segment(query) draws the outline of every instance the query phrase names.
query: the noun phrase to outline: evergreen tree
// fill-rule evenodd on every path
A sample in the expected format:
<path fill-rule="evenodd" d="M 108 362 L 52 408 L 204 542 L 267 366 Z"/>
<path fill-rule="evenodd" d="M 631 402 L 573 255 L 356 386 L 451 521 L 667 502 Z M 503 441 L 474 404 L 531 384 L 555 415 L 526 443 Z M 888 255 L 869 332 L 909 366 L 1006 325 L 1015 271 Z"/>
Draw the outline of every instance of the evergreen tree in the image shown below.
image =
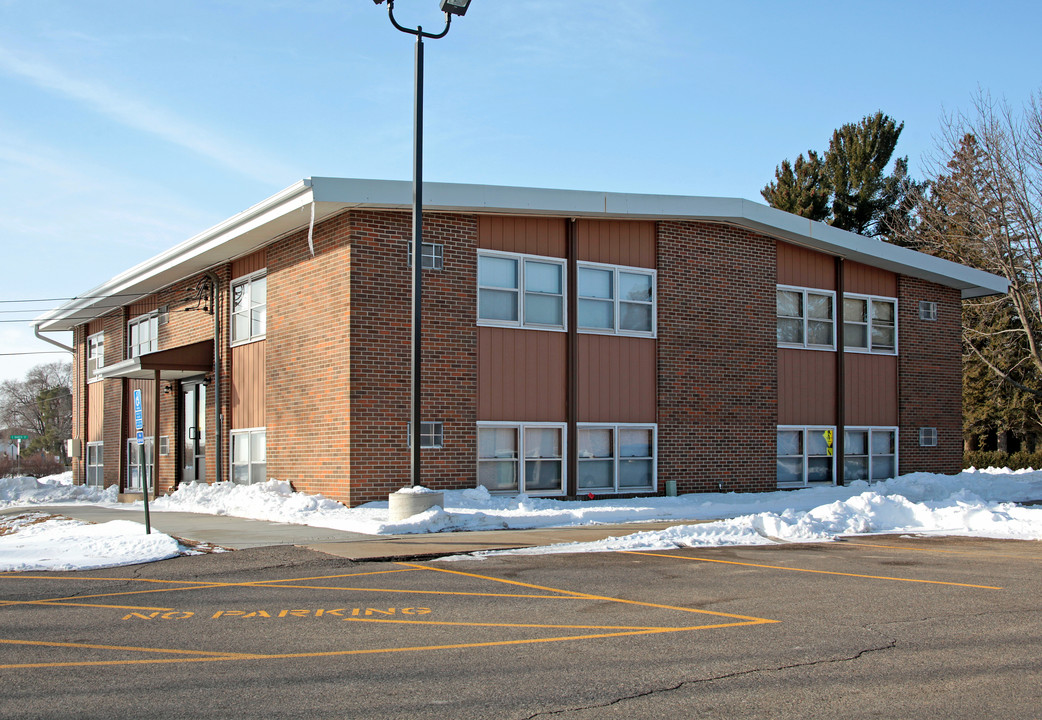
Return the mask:
<path fill-rule="evenodd" d="M 855 123 L 849 123 L 836 130 L 823 157 L 809 150 L 806 158 L 801 154 L 793 165 L 787 159 L 776 169 L 775 180 L 763 188 L 761 195 L 773 207 L 860 234 L 890 239 L 891 234 L 907 238 L 907 233 L 891 233 L 895 225 L 903 230 L 912 224 L 911 206 L 908 199 L 919 186 L 909 178 L 907 157 L 895 159 L 892 173 L 886 172 L 904 126 L 880 111 Z"/>

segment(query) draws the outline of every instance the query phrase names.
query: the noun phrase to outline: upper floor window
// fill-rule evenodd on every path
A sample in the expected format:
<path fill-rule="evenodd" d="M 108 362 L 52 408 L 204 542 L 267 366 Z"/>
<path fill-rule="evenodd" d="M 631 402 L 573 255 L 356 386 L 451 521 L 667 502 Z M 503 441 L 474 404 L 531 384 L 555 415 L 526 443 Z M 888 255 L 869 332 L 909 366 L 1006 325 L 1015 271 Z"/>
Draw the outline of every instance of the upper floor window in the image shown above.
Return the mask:
<path fill-rule="evenodd" d="M 231 340 L 232 344 L 249 342 L 263 338 L 266 333 L 266 275 L 264 271 L 234 280 L 231 285 Z"/>
<path fill-rule="evenodd" d="M 777 331 L 778 345 L 819 349 L 834 349 L 834 294 L 830 291 L 780 286 L 777 290 Z"/>
<path fill-rule="evenodd" d="M 480 323 L 542 329 L 564 329 L 564 261 L 550 258 L 502 253 L 483 253 L 478 255 L 478 318 Z"/>
<path fill-rule="evenodd" d="M 88 336 L 87 341 L 87 377 L 88 381 L 100 379 L 98 372 L 104 365 L 104 332 Z"/>
<path fill-rule="evenodd" d="M 878 353 L 895 353 L 897 348 L 896 299 L 855 295 L 845 295 L 843 302 L 844 334 L 844 347 L 849 350 L 861 350 Z"/>
<path fill-rule="evenodd" d="M 153 312 L 128 321 L 128 358 L 132 358 L 149 353 L 158 351 L 158 333 L 159 319 L 158 312 Z"/>
<path fill-rule="evenodd" d="M 655 333 L 655 271 L 604 265 L 582 264 L 578 269 L 578 328 L 585 331 L 647 336 Z"/>

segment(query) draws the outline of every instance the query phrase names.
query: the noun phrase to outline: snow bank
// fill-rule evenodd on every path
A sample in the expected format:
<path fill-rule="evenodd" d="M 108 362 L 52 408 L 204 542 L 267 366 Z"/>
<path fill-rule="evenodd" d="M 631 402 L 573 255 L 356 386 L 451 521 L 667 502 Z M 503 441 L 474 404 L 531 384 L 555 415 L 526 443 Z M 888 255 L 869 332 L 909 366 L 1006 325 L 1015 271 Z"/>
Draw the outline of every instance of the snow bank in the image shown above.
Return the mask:
<path fill-rule="evenodd" d="M 84 570 L 150 562 L 170 558 L 183 554 L 183 549 L 175 539 L 162 533 L 145 534 L 144 526 L 135 522 L 120 520 L 99 524 L 93 524 L 62 517 L 49 517 L 39 513 L 31 513 L 0 523 L 0 532 L 9 532 L 0 536 L 0 571 Z"/>
<path fill-rule="evenodd" d="M 12 477 L 0 478 L 0 508 L 14 506 L 71 503 L 109 503 L 117 501 L 118 489 L 114 487 L 103 490 L 99 488 L 80 485 L 73 485 L 71 471 L 58 475 L 50 476 L 38 480 L 31 477 Z"/>

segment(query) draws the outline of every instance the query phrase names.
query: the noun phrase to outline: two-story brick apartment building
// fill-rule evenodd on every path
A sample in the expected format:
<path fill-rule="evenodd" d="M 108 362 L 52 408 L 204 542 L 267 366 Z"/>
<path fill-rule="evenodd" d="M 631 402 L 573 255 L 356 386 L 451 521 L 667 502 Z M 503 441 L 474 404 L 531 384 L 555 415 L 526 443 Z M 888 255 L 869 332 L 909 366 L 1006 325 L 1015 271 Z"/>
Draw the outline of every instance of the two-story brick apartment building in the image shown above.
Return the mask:
<path fill-rule="evenodd" d="M 674 479 L 680 491 L 755 490 L 888 477 L 899 471 L 958 471 L 961 459 L 960 299 L 1005 291 L 1005 282 L 995 276 L 742 200 L 621 194 L 429 183 L 425 186 L 423 442 L 424 484 L 441 490 L 484 485 L 493 491 L 551 496 L 656 493 Z M 74 330 L 76 481 L 140 491 L 142 476 L 157 477 L 159 493 L 186 481 L 282 479 L 353 505 L 380 498 L 408 483 L 410 230 L 411 185 L 401 182 L 314 178 L 305 180 L 95 288 L 37 321 L 40 332 Z M 134 391 L 141 391 L 146 459 L 136 453 Z"/>

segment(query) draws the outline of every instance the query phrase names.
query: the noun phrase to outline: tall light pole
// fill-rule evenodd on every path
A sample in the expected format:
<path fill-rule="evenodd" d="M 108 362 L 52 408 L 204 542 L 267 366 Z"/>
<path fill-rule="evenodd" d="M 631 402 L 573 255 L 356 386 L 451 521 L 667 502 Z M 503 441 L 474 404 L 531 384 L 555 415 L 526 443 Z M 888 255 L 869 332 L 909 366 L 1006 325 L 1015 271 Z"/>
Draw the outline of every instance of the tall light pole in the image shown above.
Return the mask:
<path fill-rule="evenodd" d="M 445 27 L 439 34 L 424 32 L 421 25 L 413 29 L 402 26 L 394 17 L 394 0 L 386 0 L 390 20 L 393 26 L 400 31 L 415 36 L 414 145 L 412 258 L 412 311 L 411 374 L 411 487 L 421 486 L 421 392 L 422 340 L 421 336 L 422 320 L 422 275 L 423 255 L 422 226 L 422 155 L 423 133 L 423 38 L 436 39 L 444 37 L 449 31 L 453 14 L 463 16 L 468 8 L 471 0 L 440 0 L 440 7 L 445 15 Z M 382 4 L 385 0 L 374 0 L 375 4 Z"/>

